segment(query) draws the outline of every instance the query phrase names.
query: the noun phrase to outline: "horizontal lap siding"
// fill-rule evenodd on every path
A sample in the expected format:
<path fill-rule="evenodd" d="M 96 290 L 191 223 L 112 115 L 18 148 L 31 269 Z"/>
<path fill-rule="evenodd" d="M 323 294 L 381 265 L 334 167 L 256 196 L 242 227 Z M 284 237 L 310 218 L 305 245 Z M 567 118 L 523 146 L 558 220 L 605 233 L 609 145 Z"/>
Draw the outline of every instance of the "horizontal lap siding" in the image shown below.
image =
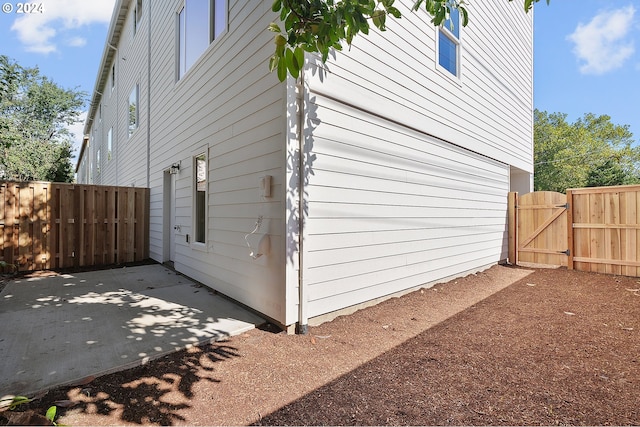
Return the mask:
<path fill-rule="evenodd" d="M 180 171 L 176 176 L 176 223 L 181 229 L 176 235 L 175 265 L 176 269 L 280 322 L 285 322 L 283 217 L 284 173 L 285 88 L 269 70 L 267 64 L 273 49 L 272 37 L 265 30 L 273 19 L 269 3 L 229 0 L 229 30 L 212 44 L 177 83 L 175 77 L 175 14 L 180 2 L 176 0 L 163 0 L 164 5 L 153 3 L 156 36 L 152 39 L 152 87 L 151 107 L 152 115 L 151 145 L 152 219 L 151 240 L 152 256 L 161 259 L 168 236 L 163 235 L 163 185 L 165 170 L 174 162 L 181 161 Z M 193 185 L 194 177 L 193 156 L 205 151 L 208 159 L 208 209 L 206 246 L 187 242 L 187 234 L 193 241 Z M 259 215 L 264 217 L 261 229 L 248 239 L 255 250 L 260 235 L 267 232 L 271 238 L 271 254 L 252 261 L 244 236 L 252 230 Z M 259 178 L 265 175 L 273 175 L 272 198 L 261 198 L 258 188 Z"/>
<path fill-rule="evenodd" d="M 317 116 L 310 143 L 316 156 L 309 166 L 309 185 L 305 188 L 308 198 L 308 214 L 305 227 L 304 260 L 304 280 L 308 290 L 310 316 L 316 316 L 433 281 L 482 267 L 500 260 L 505 250 L 506 212 L 506 194 L 508 190 L 508 166 L 337 102 L 312 93 L 310 107 Z"/>
<path fill-rule="evenodd" d="M 410 127 L 527 171 L 533 172 L 532 151 L 532 16 L 525 14 L 520 4 L 480 0 L 469 5 L 470 21 L 468 26 L 461 29 L 461 77 L 458 81 L 436 67 L 436 31 L 424 11 L 410 12 L 414 0 L 401 0 L 399 6 L 403 13 L 403 19 L 388 22 L 387 31 L 382 34 L 373 30 L 369 36 L 355 39 L 350 49 L 336 53 L 326 66 L 328 72 L 315 72 L 307 74 L 311 89 Z"/>

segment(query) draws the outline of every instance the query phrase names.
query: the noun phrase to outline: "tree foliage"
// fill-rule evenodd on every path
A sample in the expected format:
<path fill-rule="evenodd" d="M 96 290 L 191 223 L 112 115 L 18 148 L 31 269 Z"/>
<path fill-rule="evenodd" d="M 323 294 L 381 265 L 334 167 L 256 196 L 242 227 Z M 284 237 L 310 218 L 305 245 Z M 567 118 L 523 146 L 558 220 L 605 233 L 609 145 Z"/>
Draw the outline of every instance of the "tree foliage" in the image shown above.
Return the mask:
<path fill-rule="evenodd" d="M 545 190 L 563 192 L 568 188 L 575 188 L 591 186 L 604 186 L 640 183 L 640 147 L 633 146 L 634 141 L 628 125 L 617 125 L 612 123 L 610 116 L 588 113 L 573 123 L 567 122 L 567 115 L 563 113 L 548 113 L 544 111 L 534 110 L 534 190 Z"/>
<path fill-rule="evenodd" d="M 37 68 L 24 68 L 7 57 L 0 55 L 0 151 L 2 155 L 0 162 L 0 179 L 25 180 L 38 180 L 68 182 L 73 180 L 73 170 L 71 162 L 72 148 L 72 136 L 68 128 L 79 121 L 86 94 L 80 91 L 63 89 L 46 77 L 41 75 Z"/>
<path fill-rule="evenodd" d="M 361 33 L 367 35 L 372 27 L 385 32 L 388 17 L 399 19 L 402 15 L 401 10 L 394 6 L 395 0 L 273 0 L 272 10 L 277 13 L 284 28 L 273 22 L 268 28 L 275 33 L 275 52 L 269 63 L 271 71 L 276 70 L 280 81 L 284 81 L 287 75 L 297 78 L 304 64 L 304 52 L 319 53 L 324 63 L 327 59 L 331 49 L 342 50 L 344 42 L 350 46 L 354 38 Z M 430 14 L 433 25 L 441 25 L 447 20 L 452 9 L 459 9 L 462 25 L 466 26 L 469 20 L 469 14 L 464 0 L 414 0 L 413 11 L 423 9 Z M 539 0 L 524 0 L 524 10 L 529 11 Z"/>

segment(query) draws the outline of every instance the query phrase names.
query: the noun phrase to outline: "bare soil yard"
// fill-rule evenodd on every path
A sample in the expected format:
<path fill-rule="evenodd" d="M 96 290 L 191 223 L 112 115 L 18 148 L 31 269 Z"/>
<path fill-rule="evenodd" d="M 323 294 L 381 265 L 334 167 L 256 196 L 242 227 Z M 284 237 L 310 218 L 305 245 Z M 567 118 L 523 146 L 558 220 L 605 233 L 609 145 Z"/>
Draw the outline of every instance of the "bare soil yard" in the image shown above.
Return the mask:
<path fill-rule="evenodd" d="M 57 422 L 69 425 L 185 424 L 192 425 L 390 425 L 623 425 L 640 425 L 640 286 L 639 279 L 555 269 L 530 269 L 496 266 L 486 271 L 406 295 L 312 328 L 307 336 L 291 336 L 267 330 L 256 330 L 224 341 L 176 353 L 135 369 L 94 379 L 90 378 L 81 385 L 54 390 L 23 409 L 42 414 L 55 402 L 64 407 Z"/>

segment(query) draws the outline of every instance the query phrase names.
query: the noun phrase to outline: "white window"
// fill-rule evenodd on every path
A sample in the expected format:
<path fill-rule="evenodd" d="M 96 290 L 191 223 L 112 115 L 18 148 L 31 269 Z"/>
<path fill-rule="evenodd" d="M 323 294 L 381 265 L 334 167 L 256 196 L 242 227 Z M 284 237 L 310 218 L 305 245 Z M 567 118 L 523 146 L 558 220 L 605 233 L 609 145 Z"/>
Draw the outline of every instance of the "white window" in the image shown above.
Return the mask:
<path fill-rule="evenodd" d="M 202 54 L 213 41 L 220 37 L 227 27 L 227 4 L 228 0 L 185 0 L 178 14 L 178 80 L 182 77 Z"/>
<path fill-rule="evenodd" d="M 137 83 L 132 90 L 128 101 L 129 105 L 128 134 L 130 138 L 138 127 L 139 123 L 139 86 Z"/>
<path fill-rule="evenodd" d="M 93 173 L 93 167 L 94 161 L 92 153 L 91 155 L 88 155 L 89 160 L 88 165 L 88 182 L 86 183 L 93 183 L 94 178 Z M 88 149 L 93 146 L 94 140 L 94 131 L 91 135 L 89 143 L 86 148 L 88 154 L 92 152 Z"/>
<path fill-rule="evenodd" d="M 137 32 L 138 26 L 139 26 L 142 15 L 142 0 L 136 0 L 136 4 L 134 8 L 133 15 L 134 15 L 133 24 L 133 34 L 135 35 Z"/>
<path fill-rule="evenodd" d="M 194 206 L 195 210 L 193 215 L 194 219 L 195 242 L 200 243 L 206 243 L 206 226 L 207 204 L 207 159 L 204 153 L 195 157 L 194 166 L 194 188 L 195 192 L 194 196 L 195 200 Z"/>
<path fill-rule="evenodd" d="M 451 74 L 456 77 L 460 77 L 460 18 L 458 9 L 452 9 L 449 17 L 438 30 L 438 65 Z"/>
<path fill-rule="evenodd" d="M 116 70 L 115 65 L 116 64 L 112 65 L 111 80 L 111 88 L 112 92 L 115 88 L 116 80 Z"/>
<path fill-rule="evenodd" d="M 96 154 L 96 176 L 99 176 L 101 171 L 101 152 L 100 148 L 98 148 Z"/>
<path fill-rule="evenodd" d="M 107 139 L 107 161 L 110 161 L 112 158 L 112 153 L 113 133 L 113 128 L 110 128 L 108 132 Z"/>

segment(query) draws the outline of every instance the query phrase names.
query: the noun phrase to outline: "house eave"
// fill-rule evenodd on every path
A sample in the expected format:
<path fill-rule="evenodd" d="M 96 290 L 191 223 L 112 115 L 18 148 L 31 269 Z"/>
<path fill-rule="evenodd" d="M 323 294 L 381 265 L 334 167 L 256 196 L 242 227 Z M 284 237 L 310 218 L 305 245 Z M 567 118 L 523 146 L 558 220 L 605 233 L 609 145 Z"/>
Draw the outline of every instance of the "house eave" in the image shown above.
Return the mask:
<path fill-rule="evenodd" d="M 85 120 L 83 145 L 80 153 L 84 152 L 95 116 L 99 106 L 109 75 L 112 64 L 117 51 L 116 47 L 119 42 L 128 12 L 130 0 L 117 0 L 112 16 L 104 48 L 95 82 L 96 82 L 93 90 L 86 121 Z M 83 158 L 82 157 L 78 156 L 78 166 Z"/>

